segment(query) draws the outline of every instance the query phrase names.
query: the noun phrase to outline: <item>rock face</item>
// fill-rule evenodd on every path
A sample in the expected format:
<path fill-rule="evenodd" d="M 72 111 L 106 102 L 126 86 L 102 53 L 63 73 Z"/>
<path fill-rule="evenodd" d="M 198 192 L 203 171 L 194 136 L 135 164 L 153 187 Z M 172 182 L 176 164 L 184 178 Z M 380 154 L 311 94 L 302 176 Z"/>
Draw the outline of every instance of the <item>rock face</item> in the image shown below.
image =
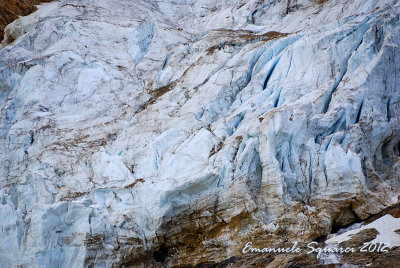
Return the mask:
<path fill-rule="evenodd" d="M 321 249 L 321 253 L 315 252 L 309 253 L 311 250 L 307 243 L 300 243 L 295 246 L 303 250 L 298 253 L 278 254 L 274 253 L 252 254 L 243 254 L 239 256 L 232 257 L 216 265 L 210 264 L 204 264 L 205 267 L 265 267 L 269 268 L 284 267 L 354 267 L 395 267 L 400 261 L 400 222 L 400 205 L 398 204 L 385 209 L 380 213 L 369 218 L 364 224 L 358 223 L 353 224 L 331 235 L 330 239 L 324 238 L 317 242 L 311 242 L 314 249 Z M 341 250 L 349 249 L 349 252 L 335 252 L 335 248 Z M 390 246 L 383 248 L 384 244 L 389 242 Z M 380 250 L 388 251 L 383 254 Z M 294 244 L 287 244 L 290 248 Z M 350 252 L 352 248 L 355 252 Z M 317 258 L 317 254 L 321 255 Z"/>
<path fill-rule="evenodd" d="M 166 266 L 225 265 L 241 256 L 241 251 L 246 242 L 253 241 L 254 245 L 277 245 L 294 241 L 307 242 L 327 235 L 343 226 L 366 219 L 399 202 L 400 180 L 400 25 L 399 21 L 400 3 L 394 0 L 263 1 L 191 0 L 141 0 L 97 1 L 64 0 L 50 4 L 9 27 L 17 40 L 0 50 L 0 174 L 0 267 L 57 267 Z M 271 256 L 266 262 L 284 263 Z"/>
<path fill-rule="evenodd" d="M 1 0 L 0 3 L 0 40 L 2 40 L 4 36 L 4 28 L 10 23 L 16 19 L 20 16 L 25 16 L 37 10 L 37 8 L 33 5 L 37 5 L 41 2 L 49 2 L 53 0 Z M 10 44 L 13 40 L 9 39 L 8 41 Z"/>

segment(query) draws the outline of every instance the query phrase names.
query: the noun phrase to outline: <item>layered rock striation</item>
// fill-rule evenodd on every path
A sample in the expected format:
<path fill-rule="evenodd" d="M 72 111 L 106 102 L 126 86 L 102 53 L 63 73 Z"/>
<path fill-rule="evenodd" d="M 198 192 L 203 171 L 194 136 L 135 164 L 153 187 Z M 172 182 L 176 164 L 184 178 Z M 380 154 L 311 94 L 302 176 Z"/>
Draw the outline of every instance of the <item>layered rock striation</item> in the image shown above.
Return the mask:
<path fill-rule="evenodd" d="M 34 13 L 9 27 L 15 33 L 13 42 L 4 42 L 0 54 L 0 227 L 0 266 L 58 267 L 171 266 L 226 263 L 241 257 L 243 246 L 250 240 L 256 245 L 280 245 L 294 241 L 307 242 L 320 238 L 354 222 L 360 222 L 399 202 L 400 134 L 400 25 L 399 20 L 400 2 L 393 0 L 218 1 L 212 0 L 150 1 L 62 0 L 47 5 L 40 14 Z"/>

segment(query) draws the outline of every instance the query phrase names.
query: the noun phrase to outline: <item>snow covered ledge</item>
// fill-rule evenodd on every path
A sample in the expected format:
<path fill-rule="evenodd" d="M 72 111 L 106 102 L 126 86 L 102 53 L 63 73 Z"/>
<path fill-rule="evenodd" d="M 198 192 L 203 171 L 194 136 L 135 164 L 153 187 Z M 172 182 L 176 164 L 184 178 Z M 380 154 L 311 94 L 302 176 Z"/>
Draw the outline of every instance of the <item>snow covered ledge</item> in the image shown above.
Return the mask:
<path fill-rule="evenodd" d="M 373 228 L 377 230 L 379 234 L 376 236 L 377 237 L 368 243 L 372 244 L 376 244 L 381 243 L 386 244 L 389 249 L 395 247 L 400 246 L 400 234 L 396 232 L 400 229 L 400 218 L 396 218 L 389 214 L 388 214 L 368 224 L 360 226 L 359 228 L 359 224 L 354 226 L 355 228 L 338 235 L 332 237 L 325 242 L 328 244 L 338 244 L 350 240 L 352 236 L 364 230 Z"/>

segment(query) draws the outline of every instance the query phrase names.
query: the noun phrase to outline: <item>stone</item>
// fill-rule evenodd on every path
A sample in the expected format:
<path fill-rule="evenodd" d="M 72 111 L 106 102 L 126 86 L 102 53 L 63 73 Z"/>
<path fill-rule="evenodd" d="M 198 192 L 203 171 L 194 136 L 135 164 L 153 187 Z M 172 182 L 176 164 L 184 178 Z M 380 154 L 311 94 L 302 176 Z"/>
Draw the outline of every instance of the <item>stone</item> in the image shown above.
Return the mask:
<path fill-rule="evenodd" d="M 334 265 L 335 261 L 318 259 L 313 255 L 250 256 L 240 253 L 249 240 L 256 246 L 276 247 L 297 241 L 303 245 L 323 238 L 351 224 L 382 216 L 388 208 L 399 203 L 400 120 L 400 28 L 399 19 L 400 3 L 394 0 L 360 1 L 327 0 L 269 1 L 186 0 L 178 1 L 105 1 L 62 0 L 38 6 L 38 11 L 16 20 L 6 27 L 6 37 L 0 50 L 0 228 L 0 266 L 59 267 L 164 267 L 229 265 L 258 266 Z M 389 252 L 397 259 L 397 250 Z M 364 265 L 359 258 L 357 265 Z"/>
<path fill-rule="evenodd" d="M 53 0 L 4 0 L 0 2 L 0 40 L 2 40 L 4 36 L 4 28 L 9 24 L 20 16 L 25 16 L 37 10 L 36 4 L 37 6 L 41 2 L 49 2 Z M 6 42 L 9 43 L 13 42 L 15 39 L 11 36 L 6 37 Z"/>

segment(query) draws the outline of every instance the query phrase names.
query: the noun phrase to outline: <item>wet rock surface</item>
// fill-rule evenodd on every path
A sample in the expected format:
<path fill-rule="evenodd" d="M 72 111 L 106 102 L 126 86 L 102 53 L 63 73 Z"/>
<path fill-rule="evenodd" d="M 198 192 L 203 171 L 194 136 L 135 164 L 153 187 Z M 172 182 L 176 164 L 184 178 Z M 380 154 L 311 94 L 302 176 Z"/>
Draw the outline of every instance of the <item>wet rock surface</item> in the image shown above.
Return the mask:
<path fill-rule="evenodd" d="M 160 267 L 241 267 L 245 266 L 294 267 L 332 265 L 310 255 L 242 255 L 242 249 L 249 240 L 256 245 L 279 246 L 297 241 L 304 244 L 323 238 L 351 224 L 386 215 L 393 223 L 397 216 L 385 212 L 399 201 L 400 129 L 400 74 L 400 4 L 396 1 L 313 1 L 309 0 L 289 1 L 127 1 L 91 1 L 64 0 L 44 5 L 38 11 L 7 26 L 12 42 L 3 41 L 0 53 L 0 175 L 0 266 L 75 267 L 151 266 Z M 388 255 L 345 255 L 339 262 L 363 266 L 369 263 L 384 265 L 398 259 L 398 248 L 393 248 Z M 358 241 L 373 239 L 375 232 L 370 230 L 357 235 Z"/>

